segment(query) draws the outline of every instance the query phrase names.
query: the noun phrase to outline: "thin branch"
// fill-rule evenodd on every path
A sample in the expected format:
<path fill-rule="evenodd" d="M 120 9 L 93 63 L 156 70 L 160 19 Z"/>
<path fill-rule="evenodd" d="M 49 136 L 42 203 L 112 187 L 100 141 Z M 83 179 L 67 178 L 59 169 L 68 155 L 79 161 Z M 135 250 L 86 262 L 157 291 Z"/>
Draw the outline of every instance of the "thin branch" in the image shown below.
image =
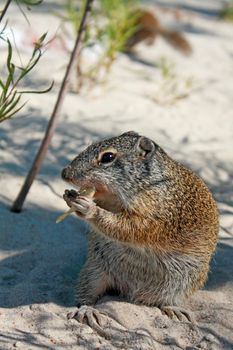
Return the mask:
<path fill-rule="evenodd" d="M 11 2 L 11 0 L 8 0 L 5 5 L 2 11 L 1 10 L 0 20 L 0 24 L 4 16 L 7 11 L 8 8 Z"/>
<path fill-rule="evenodd" d="M 86 3 L 78 32 L 74 47 L 62 82 L 55 106 L 53 111 L 43 140 L 34 161 L 32 166 L 27 176 L 19 194 L 14 203 L 10 211 L 17 212 L 21 212 L 23 204 L 26 197 L 33 182 L 35 177 L 40 169 L 41 166 L 44 159 L 57 125 L 58 120 L 66 93 L 67 93 L 69 80 L 73 69 L 77 61 L 78 56 L 81 48 L 81 42 L 85 31 L 87 20 L 91 10 L 92 6 L 94 0 L 86 0 Z"/>

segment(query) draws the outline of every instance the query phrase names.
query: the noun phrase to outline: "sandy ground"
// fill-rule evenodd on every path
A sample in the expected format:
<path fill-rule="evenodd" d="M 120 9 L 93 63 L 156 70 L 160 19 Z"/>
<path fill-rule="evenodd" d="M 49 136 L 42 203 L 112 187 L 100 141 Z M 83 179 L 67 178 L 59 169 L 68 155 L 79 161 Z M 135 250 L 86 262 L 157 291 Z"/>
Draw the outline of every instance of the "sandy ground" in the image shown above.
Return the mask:
<path fill-rule="evenodd" d="M 47 86 L 52 79 L 56 80 L 54 89 L 47 95 L 33 95 L 21 115 L 0 125 L 0 328 L 0 349 L 135 349 L 233 349 L 233 190 L 232 186 L 233 168 L 232 150 L 233 146 L 233 113 L 232 109 L 233 93 L 233 26 L 217 19 L 216 15 L 220 1 L 187 1 L 160 2 L 182 8 L 178 28 L 185 33 L 193 48 L 193 55 L 188 58 L 175 51 L 159 38 L 153 47 L 140 47 L 136 58 L 120 56 L 105 85 L 92 91 L 89 95 L 69 93 L 66 99 L 59 125 L 43 166 L 30 192 L 22 214 L 13 214 L 9 209 L 21 186 L 39 145 L 54 103 L 67 59 L 66 54 L 55 43 L 45 55 L 36 73 L 26 82 L 30 88 Z M 122 325 L 105 317 L 105 328 L 112 334 L 109 340 L 99 335 L 88 326 L 66 318 L 67 313 L 74 310 L 75 281 L 85 259 L 87 226 L 73 216 L 58 225 L 54 224 L 56 217 L 67 208 L 61 196 L 66 186 L 60 179 L 60 170 L 83 148 L 92 141 L 133 129 L 152 138 L 176 159 L 189 166 L 205 180 L 217 200 L 221 215 L 221 228 L 219 244 L 212 262 L 208 282 L 203 291 L 199 291 L 188 303 L 197 321 L 197 325 L 171 320 L 157 309 L 133 305 L 117 299 L 105 297 L 96 307 L 118 320 Z M 23 58 L 27 56 L 32 37 L 48 29 L 51 36 L 57 30 L 58 20 L 51 15 L 45 6 L 32 12 L 29 17 L 35 29 L 29 29 L 16 8 L 11 6 L 9 13 L 10 24 L 18 29 L 18 39 L 21 44 Z M 159 62 L 162 56 L 174 63 L 179 82 L 192 77 L 195 83 L 190 95 L 169 106 L 164 104 L 163 83 L 159 69 L 152 66 Z M 164 22 L 174 25 L 173 14 L 160 12 Z M 2 54 L 0 60 L 1 68 L 4 64 Z M 160 103 L 154 101 L 159 95 Z M 58 8 L 58 3 L 50 3 Z"/>

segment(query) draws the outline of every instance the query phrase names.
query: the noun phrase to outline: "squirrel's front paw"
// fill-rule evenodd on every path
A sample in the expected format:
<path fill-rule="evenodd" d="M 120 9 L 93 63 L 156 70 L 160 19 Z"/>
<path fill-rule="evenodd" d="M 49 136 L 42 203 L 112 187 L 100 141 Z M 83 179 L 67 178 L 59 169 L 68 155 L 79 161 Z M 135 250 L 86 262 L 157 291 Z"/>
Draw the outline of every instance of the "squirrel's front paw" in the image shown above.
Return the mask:
<path fill-rule="evenodd" d="M 63 196 L 63 197 L 66 202 L 68 206 L 74 208 L 78 216 L 79 216 L 84 219 L 91 219 L 94 215 L 96 211 L 96 205 L 94 201 L 90 198 L 83 196 L 79 196 L 77 192 L 72 190 L 71 191 L 67 190 L 66 190 Z"/>

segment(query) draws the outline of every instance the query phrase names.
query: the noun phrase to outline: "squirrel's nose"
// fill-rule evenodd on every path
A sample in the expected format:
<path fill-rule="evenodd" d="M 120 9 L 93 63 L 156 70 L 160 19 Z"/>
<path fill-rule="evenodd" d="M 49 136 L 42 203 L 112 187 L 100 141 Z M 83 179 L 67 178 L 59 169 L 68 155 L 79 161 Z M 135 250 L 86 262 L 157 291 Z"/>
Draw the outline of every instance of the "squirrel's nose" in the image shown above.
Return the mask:
<path fill-rule="evenodd" d="M 61 173 L 61 176 L 63 180 L 67 180 L 66 181 L 71 179 L 71 172 L 72 174 L 70 167 L 67 167 L 63 169 Z"/>

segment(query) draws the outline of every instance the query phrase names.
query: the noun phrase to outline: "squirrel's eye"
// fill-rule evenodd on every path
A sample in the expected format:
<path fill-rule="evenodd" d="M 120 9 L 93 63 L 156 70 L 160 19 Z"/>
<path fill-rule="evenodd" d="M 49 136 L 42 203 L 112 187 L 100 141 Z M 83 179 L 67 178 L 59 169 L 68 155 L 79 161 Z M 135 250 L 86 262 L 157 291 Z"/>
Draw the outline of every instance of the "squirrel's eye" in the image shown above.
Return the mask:
<path fill-rule="evenodd" d="M 107 152 L 103 154 L 102 155 L 100 161 L 100 163 L 105 164 L 110 163 L 115 159 L 116 155 L 116 154 L 111 152 Z"/>

